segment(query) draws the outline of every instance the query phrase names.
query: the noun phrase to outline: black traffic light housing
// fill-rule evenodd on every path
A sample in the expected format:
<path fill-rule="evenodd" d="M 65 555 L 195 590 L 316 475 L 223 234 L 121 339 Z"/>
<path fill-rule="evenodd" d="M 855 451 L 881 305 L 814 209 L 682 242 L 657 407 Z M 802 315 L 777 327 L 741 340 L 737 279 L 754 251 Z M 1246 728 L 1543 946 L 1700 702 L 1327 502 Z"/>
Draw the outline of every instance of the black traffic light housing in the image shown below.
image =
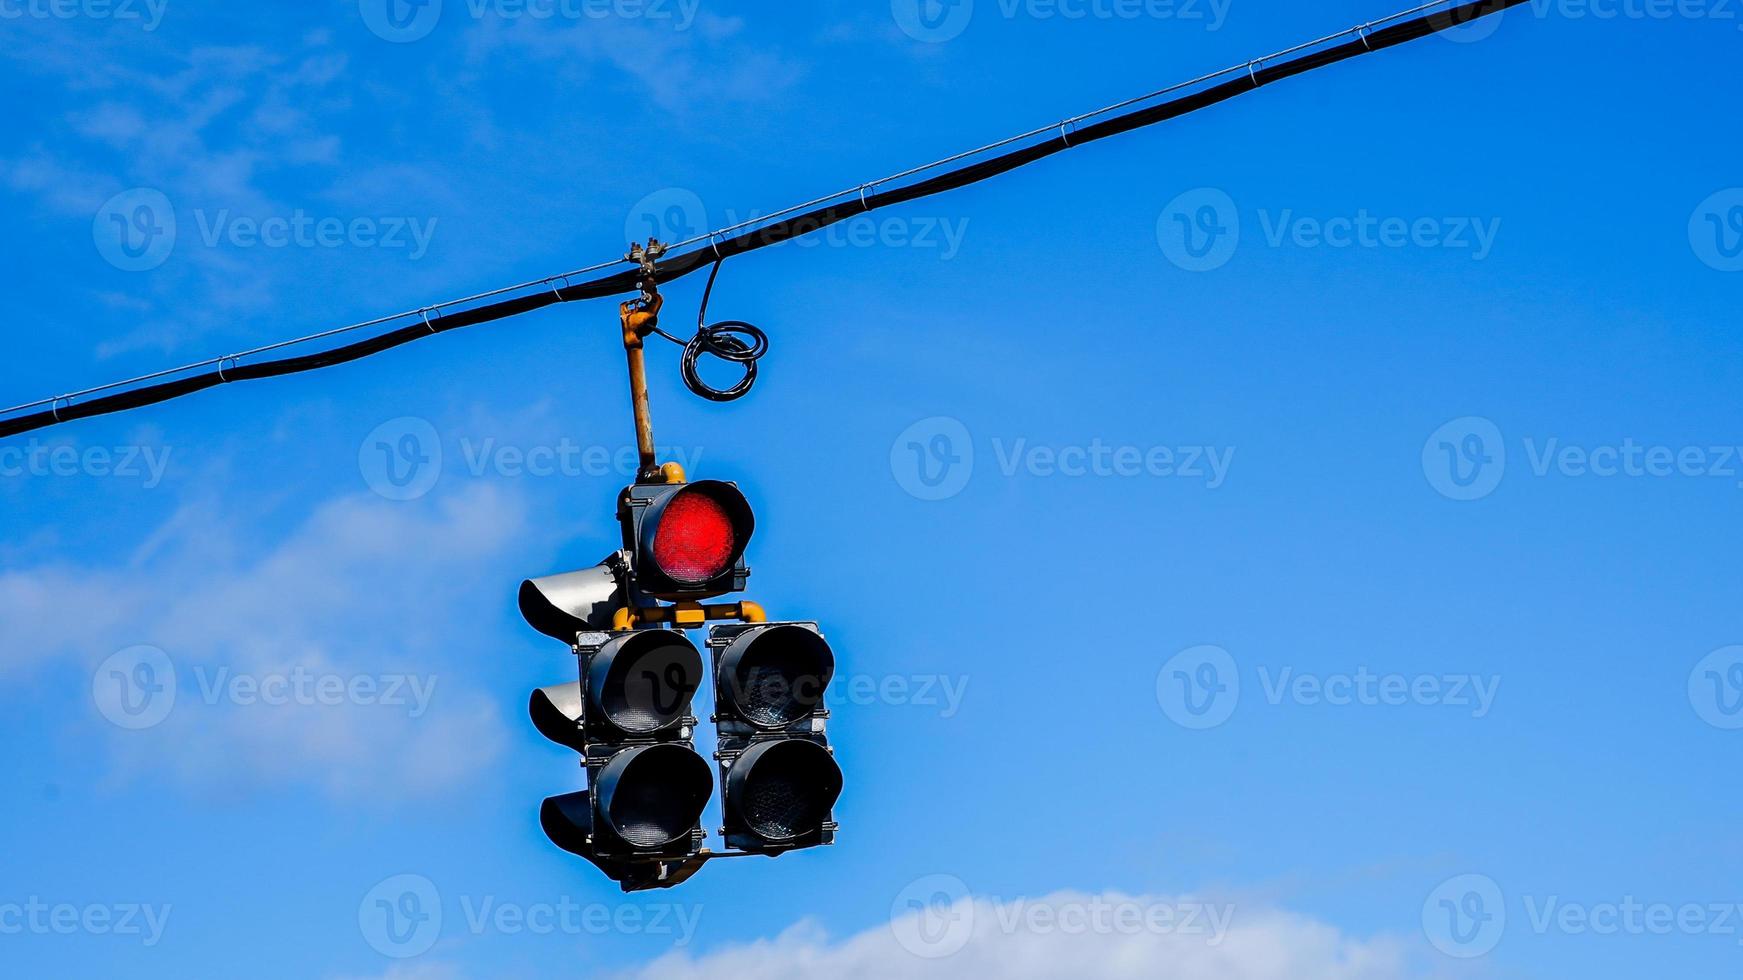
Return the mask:
<path fill-rule="evenodd" d="M 578 680 L 533 692 L 529 716 L 542 735 L 581 754 L 587 789 L 545 799 L 540 822 L 552 843 L 589 861 L 629 892 L 675 886 L 716 858 L 764 855 L 834 843 L 838 828 L 832 816 L 844 782 L 827 738 L 825 694 L 835 672 L 835 656 L 815 623 L 768 623 L 760 605 L 750 601 L 711 603 L 702 601 L 744 589 L 750 572 L 743 557 L 755 525 L 750 506 L 735 484 L 717 481 L 684 482 L 682 470 L 671 464 L 659 469 L 669 483 L 638 483 L 623 490 L 617 503 L 624 547 L 593 568 L 523 582 L 519 607 L 530 626 L 569 645 L 577 660 Z M 709 676 L 714 679 L 724 850 L 705 850 L 701 818 L 713 793 L 713 772 L 694 747 L 694 695 Z M 701 655 L 684 632 L 723 620 L 742 622 L 710 628 L 711 671 L 704 676 Z"/>
<path fill-rule="evenodd" d="M 735 483 L 708 480 L 675 484 L 637 484 L 626 488 L 619 497 L 618 515 L 637 590 L 653 598 L 677 601 L 705 599 L 745 589 L 750 571 L 742 557 L 755 527 L 753 511 Z"/>
<path fill-rule="evenodd" d="M 838 829 L 832 812 L 844 782 L 828 742 L 825 694 L 835 672 L 835 655 L 814 622 L 749 624 L 713 627 L 708 642 L 712 654 L 719 742 L 716 758 L 721 768 L 723 835 L 728 846 L 742 852 L 772 854 L 833 843 Z"/>
<path fill-rule="evenodd" d="M 712 772 L 694 747 L 693 696 L 704 681 L 701 655 L 682 632 L 657 629 L 617 633 L 580 633 L 576 640 L 580 681 L 535 691 L 528 706 L 535 727 L 550 739 L 582 753 L 589 790 L 546 799 L 540 821 L 554 843 L 595 863 L 625 885 L 648 873 L 646 867 L 663 860 L 678 861 L 698 855 L 705 837 L 699 822 L 713 791 Z"/>

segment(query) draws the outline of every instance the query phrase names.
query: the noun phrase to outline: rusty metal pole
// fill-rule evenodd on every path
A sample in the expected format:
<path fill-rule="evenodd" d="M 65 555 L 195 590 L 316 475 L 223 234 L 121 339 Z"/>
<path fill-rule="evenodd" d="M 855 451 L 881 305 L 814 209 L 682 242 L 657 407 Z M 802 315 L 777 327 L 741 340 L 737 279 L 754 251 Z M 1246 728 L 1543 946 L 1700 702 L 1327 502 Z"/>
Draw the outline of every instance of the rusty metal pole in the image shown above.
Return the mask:
<path fill-rule="evenodd" d="M 638 481 L 653 480 L 658 471 L 645 367 L 644 341 L 645 333 L 639 331 L 635 323 L 653 314 L 625 312 L 624 317 L 624 341 L 627 354 L 633 410 L 639 459 Z"/>
<path fill-rule="evenodd" d="M 656 327 L 663 299 L 658 290 L 655 262 L 666 250 L 657 240 L 651 240 L 645 250 L 639 245 L 633 247 L 630 257 L 642 266 L 642 297 L 619 306 L 627 357 L 639 460 L 637 482 L 665 482 L 656 455 L 645 365 L 644 339 Z"/>

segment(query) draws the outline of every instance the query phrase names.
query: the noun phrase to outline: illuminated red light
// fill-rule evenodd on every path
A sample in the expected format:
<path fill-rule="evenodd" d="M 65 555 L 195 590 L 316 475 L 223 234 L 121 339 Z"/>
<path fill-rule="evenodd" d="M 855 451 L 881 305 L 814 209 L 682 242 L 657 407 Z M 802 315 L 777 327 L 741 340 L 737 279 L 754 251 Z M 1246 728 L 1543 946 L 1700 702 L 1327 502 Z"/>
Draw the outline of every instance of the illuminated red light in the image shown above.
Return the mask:
<path fill-rule="evenodd" d="M 735 559 L 737 548 L 735 528 L 727 510 L 709 494 L 686 490 L 672 499 L 660 520 L 653 545 L 653 558 L 665 574 L 677 581 L 687 583 L 703 583 L 727 571 Z"/>

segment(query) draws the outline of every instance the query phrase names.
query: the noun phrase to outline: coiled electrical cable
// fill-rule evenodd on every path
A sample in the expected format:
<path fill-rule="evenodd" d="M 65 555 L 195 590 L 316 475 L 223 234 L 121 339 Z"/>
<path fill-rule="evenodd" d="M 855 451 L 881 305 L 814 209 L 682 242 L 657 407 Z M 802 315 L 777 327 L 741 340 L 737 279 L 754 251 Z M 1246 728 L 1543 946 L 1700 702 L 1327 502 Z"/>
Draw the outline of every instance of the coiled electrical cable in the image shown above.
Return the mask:
<path fill-rule="evenodd" d="M 769 350 L 768 336 L 759 328 L 743 320 L 727 320 L 707 324 L 707 312 L 713 288 L 725 258 L 716 260 L 709 276 L 699 310 L 697 332 L 690 340 L 684 341 L 656 327 L 654 332 L 672 342 L 683 346 L 682 375 L 686 386 L 697 395 L 715 402 L 730 402 L 743 397 L 753 388 L 758 376 L 758 362 Z M 737 383 L 726 389 L 714 388 L 701 377 L 698 366 L 699 358 L 705 354 L 743 366 L 743 375 Z"/>

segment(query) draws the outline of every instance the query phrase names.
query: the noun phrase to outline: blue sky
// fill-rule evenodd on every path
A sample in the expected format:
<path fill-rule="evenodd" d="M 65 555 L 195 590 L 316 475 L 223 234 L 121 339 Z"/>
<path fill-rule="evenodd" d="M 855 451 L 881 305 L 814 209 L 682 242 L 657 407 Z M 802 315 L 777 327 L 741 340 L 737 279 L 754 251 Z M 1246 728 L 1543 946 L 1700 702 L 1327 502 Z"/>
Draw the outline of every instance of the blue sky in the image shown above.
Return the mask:
<path fill-rule="evenodd" d="M 1743 944 L 1735 762 L 1743 741 L 1743 617 L 1737 612 L 1743 179 L 1729 95 L 1743 18 L 1734 3 L 1543 2 L 1485 27 L 1364 58 L 975 186 L 727 263 L 711 313 L 759 323 L 774 339 L 753 396 L 722 407 L 684 392 L 673 347 L 650 350 L 658 440 L 696 476 L 739 480 L 759 511 L 752 594 L 778 618 L 819 620 L 842 660 L 831 727 L 847 777 L 838 847 L 712 867 L 682 889 L 628 897 L 542 839 L 538 801 L 580 787 L 572 755 L 539 739 L 523 715 L 529 689 L 564 679 L 565 651 L 521 624 L 513 601 L 520 578 L 590 564 L 612 547 L 630 428 L 611 304 L 570 304 L 311 375 L 234 387 L 0 444 L 0 720 L 8 804 L 0 813 L 0 966 L 10 975 L 456 978 L 581 975 L 1059 975 L 1289 978 L 1723 976 Z M 12 307 L 0 377 L 10 404 L 607 260 L 632 236 L 717 227 L 1393 12 L 1375 1 L 814 3 L 740 10 L 704 0 L 516 5 L 450 0 L 395 22 L 370 3 L 0 2 L 7 130 L 0 142 L 1 249 Z M 410 486 L 389 478 L 381 443 L 423 460 Z M 671 288 L 672 323 L 685 327 L 701 282 Z M 415 915 L 389 930 L 376 903 Z"/>

